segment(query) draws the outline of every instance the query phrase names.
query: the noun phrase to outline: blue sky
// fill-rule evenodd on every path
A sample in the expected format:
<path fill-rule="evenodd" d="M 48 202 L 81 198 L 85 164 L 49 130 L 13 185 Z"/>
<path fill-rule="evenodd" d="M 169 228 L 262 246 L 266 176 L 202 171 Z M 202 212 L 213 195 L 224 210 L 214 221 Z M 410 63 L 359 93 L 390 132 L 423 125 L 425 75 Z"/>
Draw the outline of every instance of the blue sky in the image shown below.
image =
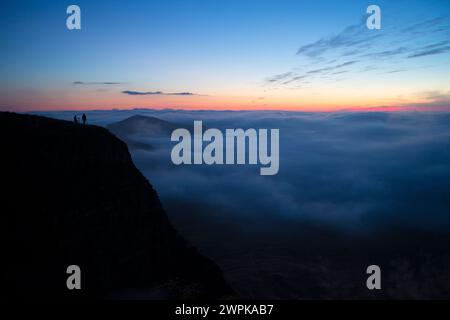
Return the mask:
<path fill-rule="evenodd" d="M 418 1 L 363 1 L 359 0 L 281 1 L 211 1 L 15 1 L 4 4 L 1 11 L 0 34 L 2 40 L 0 85 L 3 91 L 8 91 L 12 97 L 0 101 L 2 108 L 13 106 L 33 108 L 77 107 L 76 97 L 83 97 L 79 102 L 80 107 L 117 107 L 139 106 L 158 107 L 182 106 L 191 107 L 230 107 L 290 108 L 314 106 L 372 106 L 405 103 L 422 103 L 428 94 L 445 98 L 449 91 L 450 0 Z M 378 4 L 382 10 L 382 30 L 370 31 L 360 27 L 369 4 Z M 82 31 L 70 31 L 65 28 L 66 8 L 71 4 L 80 5 L 82 17 Z M 190 97 L 128 96 L 121 91 L 158 92 L 191 92 L 199 95 Z M 423 47 L 437 45 L 440 53 L 412 58 Z M 288 74 L 286 81 L 300 77 L 301 81 L 293 81 L 286 85 L 269 79 Z M 305 49 L 297 54 L 301 49 L 319 42 L 319 55 Z M 353 46 L 348 40 L 355 37 L 363 38 L 362 46 Z M 359 26 L 355 34 L 346 32 L 348 26 Z M 339 47 L 332 37 L 346 37 Z M 99 82 L 117 82 L 121 84 L 101 86 Z M 325 51 L 321 39 L 330 40 Z M 359 90 L 353 90 L 357 84 L 365 85 Z M 313 76 L 317 70 L 327 75 Z M 342 66 L 333 73 L 330 68 Z M 73 85 L 78 80 L 85 85 Z"/>

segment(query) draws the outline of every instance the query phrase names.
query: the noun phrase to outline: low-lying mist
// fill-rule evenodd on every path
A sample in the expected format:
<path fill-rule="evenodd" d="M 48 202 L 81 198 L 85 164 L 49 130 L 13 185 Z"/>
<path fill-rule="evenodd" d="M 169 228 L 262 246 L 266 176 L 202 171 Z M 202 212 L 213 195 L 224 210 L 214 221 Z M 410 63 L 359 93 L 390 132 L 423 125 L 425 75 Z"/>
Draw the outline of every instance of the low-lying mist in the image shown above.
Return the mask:
<path fill-rule="evenodd" d="M 219 263 L 232 283 L 247 297 L 312 297 L 330 295 L 330 291 L 317 289 L 317 281 L 308 285 L 315 290 L 305 290 L 305 279 L 318 270 L 317 265 L 329 267 L 337 263 L 342 270 L 353 270 L 374 259 L 387 264 L 396 257 L 419 253 L 447 252 L 450 229 L 450 113 L 416 112 L 387 113 L 383 112 L 315 113 L 265 111 L 259 112 L 152 110 L 132 110 L 128 111 L 87 111 L 88 123 L 105 126 L 135 115 L 150 116 L 190 128 L 195 120 L 201 120 L 206 128 L 253 128 L 280 129 L 280 171 L 276 176 L 259 176 L 259 165 L 198 165 L 176 166 L 171 162 L 170 153 L 175 143 L 170 141 L 170 136 L 150 136 L 138 133 L 129 138 L 152 148 L 130 148 L 135 164 L 155 187 L 171 219 L 182 234 Z M 45 115 L 69 120 L 73 118 L 74 112 L 52 112 Z M 361 278 L 351 278 L 347 271 L 338 276 L 341 282 L 351 283 Z M 341 292 L 345 298 L 357 289 L 349 289 L 351 293 Z M 313 276 L 325 281 L 322 274 Z"/>

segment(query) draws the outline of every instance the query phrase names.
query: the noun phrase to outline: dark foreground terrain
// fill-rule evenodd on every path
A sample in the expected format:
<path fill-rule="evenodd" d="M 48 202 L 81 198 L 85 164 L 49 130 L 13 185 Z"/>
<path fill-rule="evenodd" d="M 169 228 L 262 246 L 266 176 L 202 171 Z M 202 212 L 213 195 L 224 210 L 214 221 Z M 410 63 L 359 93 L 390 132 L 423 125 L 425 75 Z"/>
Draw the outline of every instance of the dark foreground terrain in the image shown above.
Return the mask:
<path fill-rule="evenodd" d="M 34 116 L 0 112 L 0 128 L 2 184 L 1 222 L 2 246 L 2 269 L 1 273 L 2 293 L 7 297 L 108 297 L 131 298 L 218 298 L 233 295 L 233 291 L 224 280 L 220 269 L 211 261 L 200 254 L 176 232 L 170 223 L 152 186 L 136 168 L 131 159 L 126 145 L 105 129 L 94 126 L 75 125 L 69 122 Z M 82 278 L 82 290 L 69 291 L 66 287 L 66 268 L 70 265 L 80 265 Z"/>

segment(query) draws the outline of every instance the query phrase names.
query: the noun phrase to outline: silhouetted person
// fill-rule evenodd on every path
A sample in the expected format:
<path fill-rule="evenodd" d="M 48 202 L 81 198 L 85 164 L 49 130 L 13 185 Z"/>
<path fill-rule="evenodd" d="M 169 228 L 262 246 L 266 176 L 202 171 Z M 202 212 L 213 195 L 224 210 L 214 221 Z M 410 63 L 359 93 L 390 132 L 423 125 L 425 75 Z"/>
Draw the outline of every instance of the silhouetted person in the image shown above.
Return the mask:
<path fill-rule="evenodd" d="M 86 123 L 87 118 L 85 114 L 83 113 L 82 117 L 83 125 L 87 124 Z"/>
<path fill-rule="evenodd" d="M 78 119 L 76 115 L 75 115 L 73 119 L 74 123 L 74 124 L 78 124 Z"/>

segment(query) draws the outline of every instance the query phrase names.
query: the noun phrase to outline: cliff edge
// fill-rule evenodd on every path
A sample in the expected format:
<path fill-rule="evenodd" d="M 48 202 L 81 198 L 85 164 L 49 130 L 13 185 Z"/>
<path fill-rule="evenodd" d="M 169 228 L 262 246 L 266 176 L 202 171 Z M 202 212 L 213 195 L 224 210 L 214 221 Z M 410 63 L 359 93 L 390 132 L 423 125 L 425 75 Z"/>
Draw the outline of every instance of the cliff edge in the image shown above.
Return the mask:
<path fill-rule="evenodd" d="M 166 299 L 195 298 L 219 298 L 233 295 L 233 291 L 225 281 L 219 268 L 210 260 L 199 253 L 183 239 L 171 225 L 154 189 L 134 165 L 125 143 L 102 127 L 77 125 L 70 122 L 36 116 L 11 113 L 0 113 L 0 125 L 2 188 L 5 192 L 2 197 L 1 223 L 3 260 L 1 277 L 3 293 L 9 296 L 42 297 L 102 297 Z M 68 290 L 66 286 L 68 265 L 78 265 L 81 269 L 82 290 Z"/>

